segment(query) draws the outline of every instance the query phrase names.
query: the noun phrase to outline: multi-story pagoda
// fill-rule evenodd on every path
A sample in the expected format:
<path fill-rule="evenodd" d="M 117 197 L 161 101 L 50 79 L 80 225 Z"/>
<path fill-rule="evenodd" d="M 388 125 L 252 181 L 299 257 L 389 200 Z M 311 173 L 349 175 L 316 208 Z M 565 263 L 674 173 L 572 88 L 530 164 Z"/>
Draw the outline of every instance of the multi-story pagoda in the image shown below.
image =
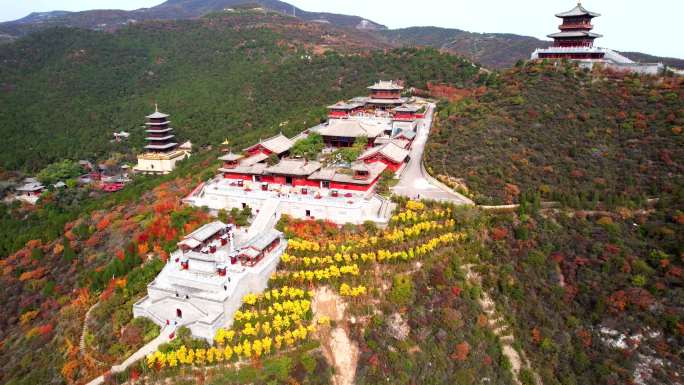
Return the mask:
<path fill-rule="evenodd" d="M 138 172 L 153 174 L 165 174 L 171 172 L 175 167 L 176 162 L 189 156 L 189 151 L 180 149 L 168 119 L 169 115 L 159 111 L 156 104 L 154 114 L 146 116 L 147 122 L 145 123 L 146 131 L 146 144 L 145 148 L 146 152 L 138 156 L 138 165 L 133 169 Z"/>
<path fill-rule="evenodd" d="M 560 32 L 548 35 L 549 37 L 554 39 L 554 46 L 559 47 L 592 47 L 595 39 L 603 36 L 593 32 L 592 19 L 601 15 L 587 10 L 579 3 L 576 7 L 569 11 L 557 14 L 556 17 L 561 18 L 564 22 L 559 26 Z"/>
<path fill-rule="evenodd" d="M 400 96 L 404 88 L 404 87 L 390 80 L 391 81 L 380 81 L 367 88 L 372 92 L 366 103 L 371 106 L 376 108 L 385 109 L 393 108 L 403 104 L 406 100 Z"/>
<path fill-rule="evenodd" d="M 589 68 L 593 67 L 594 63 L 600 63 L 615 70 L 636 72 L 648 74 L 656 74 L 661 72 L 664 68 L 661 63 L 637 63 L 613 50 L 594 46 L 594 40 L 603 36 L 592 31 L 594 27 L 592 23 L 593 19 L 602 15 L 584 8 L 580 2 L 574 8 L 555 15 L 564 21 L 559 27 L 560 31 L 547 36 L 555 40 L 552 46 L 548 48 L 534 50 L 531 59 L 564 59 L 580 61 L 580 65 Z"/>

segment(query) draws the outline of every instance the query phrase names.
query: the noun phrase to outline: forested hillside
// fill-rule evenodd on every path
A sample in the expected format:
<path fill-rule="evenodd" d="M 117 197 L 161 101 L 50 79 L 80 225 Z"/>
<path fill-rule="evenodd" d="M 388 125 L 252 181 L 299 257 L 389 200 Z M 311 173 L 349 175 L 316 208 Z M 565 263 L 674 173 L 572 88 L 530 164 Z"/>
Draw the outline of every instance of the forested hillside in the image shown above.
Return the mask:
<path fill-rule="evenodd" d="M 477 201 L 481 203 L 513 203 L 518 201 L 521 193 L 540 193 L 543 199 L 567 202 L 578 208 L 599 201 L 609 205 L 635 203 L 676 191 L 682 184 L 682 166 L 679 161 L 684 158 L 682 127 L 684 123 L 683 83 L 681 78 L 652 78 L 584 72 L 569 64 L 556 66 L 552 63 L 532 63 L 510 70 L 501 75 L 496 85 L 480 96 L 443 106 L 438 124 L 428 147 L 427 160 L 434 173 L 463 179 Z"/>
<path fill-rule="evenodd" d="M 527 355 L 544 384 L 650 384 L 679 383 L 684 364 L 680 352 L 684 337 L 684 284 L 684 201 L 682 127 L 684 123 L 684 96 L 681 78 L 653 78 L 583 71 L 570 64 L 530 63 L 503 73 L 485 94 L 442 106 L 427 152 L 427 166 L 436 175 L 485 204 L 521 203 L 513 212 L 492 215 L 482 240 L 488 246 L 477 269 L 483 276 L 483 287 L 490 292 L 515 335 L 517 347 Z"/>
<path fill-rule="evenodd" d="M 36 33 L 0 48 L 0 133 L 6 146 L 0 157 L 0 168 L 34 170 L 59 159 L 103 156 L 112 151 L 136 152 L 143 144 L 142 123 L 156 101 L 171 118 L 181 140 L 188 139 L 200 146 L 232 138 L 235 148 L 276 132 L 283 121 L 285 134 L 292 134 L 319 121 L 325 112 L 325 106 L 342 98 L 365 93 L 368 84 L 380 78 L 404 79 L 410 86 L 422 87 L 427 80 L 464 84 L 472 80 L 479 70 L 465 61 L 433 50 L 406 49 L 383 52 L 371 50 L 383 47 L 361 33 L 313 23 L 304 23 L 294 18 L 273 14 L 246 13 L 212 15 L 200 20 L 144 23 L 110 33 L 62 28 Z M 110 143 L 113 131 L 129 130 L 132 134 L 129 146 Z"/>
<path fill-rule="evenodd" d="M 296 7 L 288 3 L 277 0 L 169 0 L 149 8 L 142 8 L 130 11 L 113 9 L 96 9 L 77 12 L 59 11 L 32 13 L 22 19 L 0 23 L 0 32 L 15 37 L 23 36 L 38 31 L 60 26 L 74 27 L 101 30 L 113 31 L 127 25 L 147 20 L 165 20 L 196 19 L 213 12 L 219 12 L 230 11 L 234 9 L 252 9 L 261 8 L 270 12 L 277 12 L 287 15 L 294 16 L 305 21 L 315 21 L 329 23 L 342 27 L 374 30 L 386 27 L 362 18 L 363 17 L 320 12 L 309 12 Z"/>
<path fill-rule="evenodd" d="M 0 157 L 3 167 L 33 170 L 57 159 L 107 156 L 111 150 L 134 153 L 142 146 L 142 121 L 156 101 L 171 117 L 181 139 L 190 139 L 196 144 L 216 144 L 228 137 L 237 148 L 283 129 L 289 135 L 317 122 L 325 113 L 325 106 L 344 97 L 367 93 L 366 86 L 379 78 L 404 80 L 407 86 L 423 87 L 430 82 L 467 86 L 478 82 L 479 68 L 462 59 L 432 50 L 408 49 L 377 51 L 360 34 L 278 15 L 246 13 L 211 16 L 201 20 L 142 24 L 109 33 L 60 28 L 31 35 L 0 49 L 1 93 L 0 129 L 6 149 Z M 0 258 L 3 315 L 0 319 L 0 382 L 11 384 L 82 383 L 124 359 L 159 332 L 150 323 L 132 320 L 131 304 L 144 295 L 146 285 L 156 275 L 179 237 L 210 219 L 205 211 L 184 207 L 180 201 L 195 185 L 216 173 L 218 150 L 200 149 L 175 172 L 162 178 L 139 177 L 119 193 L 104 197 L 85 187 L 46 192 L 36 206 L 0 205 Z M 111 131 L 131 130 L 131 145 L 110 143 Z M 247 212 L 226 213 L 227 221 L 244 224 Z M 300 369 L 293 378 L 304 378 Z"/>

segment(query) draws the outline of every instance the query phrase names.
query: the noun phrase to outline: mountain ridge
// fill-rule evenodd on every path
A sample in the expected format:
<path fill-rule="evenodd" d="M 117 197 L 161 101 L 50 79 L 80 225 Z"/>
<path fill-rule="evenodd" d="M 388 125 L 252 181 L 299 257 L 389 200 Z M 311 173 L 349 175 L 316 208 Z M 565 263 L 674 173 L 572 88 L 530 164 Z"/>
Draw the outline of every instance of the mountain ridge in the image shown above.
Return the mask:
<path fill-rule="evenodd" d="M 228 8 L 258 6 L 268 10 L 295 17 L 303 21 L 329 24 L 345 28 L 374 32 L 376 37 L 385 43 L 395 46 L 424 46 L 436 48 L 465 57 L 484 66 L 496 69 L 511 67 L 519 60 L 527 60 L 535 49 L 548 47 L 551 42 L 533 37 L 508 33 L 476 33 L 454 28 L 446 28 L 430 26 L 418 26 L 396 29 L 389 29 L 385 26 L 362 17 L 323 12 L 309 12 L 285 2 L 276 0 L 169 0 L 156 6 L 129 11 L 117 10 L 93 10 L 77 12 L 60 11 L 42 12 L 34 12 L 21 19 L 0 23 L 0 43 L 5 43 L 39 30 L 55 26 L 62 26 L 112 31 L 129 24 L 147 20 L 171 20 L 199 18 L 213 12 L 223 12 Z M 684 69 L 684 59 L 668 57 L 661 57 L 649 54 L 629 51 L 621 53 L 636 61 L 661 62 L 667 66 Z"/>
<path fill-rule="evenodd" d="M 527 60 L 535 49 L 549 47 L 552 42 L 533 37 L 508 33 L 476 33 L 453 28 L 445 28 L 429 26 L 418 26 L 406 28 L 379 31 L 376 33 L 389 44 L 416 46 L 427 46 L 445 50 L 452 53 L 464 56 L 473 61 L 492 68 L 505 68 L 513 66 L 518 60 Z M 661 57 L 644 53 L 630 51 L 621 53 L 633 60 L 645 62 L 660 62 L 671 67 L 684 68 L 684 59 L 668 57 Z"/>
<path fill-rule="evenodd" d="M 233 7 L 258 6 L 273 11 L 296 17 L 304 21 L 313 21 L 332 24 L 337 26 L 365 30 L 377 30 L 386 29 L 386 26 L 374 22 L 361 17 L 322 12 L 308 12 L 287 3 L 275 0 L 170 0 L 153 7 L 133 10 L 101 9 L 74 12 L 64 11 L 34 12 L 21 19 L 0 23 L 0 32 L 16 37 L 20 37 L 36 31 L 55 26 L 63 26 L 112 31 L 129 24 L 145 20 L 170 20 L 199 18 L 213 12 L 220 12 Z"/>

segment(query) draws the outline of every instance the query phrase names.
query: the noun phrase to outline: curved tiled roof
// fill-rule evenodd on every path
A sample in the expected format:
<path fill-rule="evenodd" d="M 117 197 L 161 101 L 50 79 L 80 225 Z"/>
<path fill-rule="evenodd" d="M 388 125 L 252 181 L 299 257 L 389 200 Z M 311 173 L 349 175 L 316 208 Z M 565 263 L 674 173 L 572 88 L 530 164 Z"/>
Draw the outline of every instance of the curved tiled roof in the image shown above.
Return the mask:
<path fill-rule="evenodd" d="M 382 134 L 389 127 L 379 124 L 370 124 L 355 120 L 331 120 L 327 126 L 320 129 L 319 134 L 323 136 L 352 137 L 356 138 L 364 136 L 370 138 L 374 138 Z"/>
<path fill-rule="evenodd" d="M 575 7 L 569 11 L 556 14 L 556 17 L 563 18 L 568 17 L 589 16 L 593 17 L 597 17 L 602 16 L 598 13 L 592 12 L 585 9 L 581 4 L 582 3 L 578 3 L 576 7 Z"/>
<path fill-rule="evenodd" d="M 248 151 L 260 145 L 265 148 L 272 152 L 277 154 L 281 154 L 291 149 L 294 144 L 292 140 L 286 137 L 281 133 L 277 135 L 262 141 L 246 149 Z"/>
<path fill-rule="evenodd" d="M 321 163 L 314 161 L 288 159 L 284 159 L 277 164 L 266 169 L 266 172 L 273 174 L 286 175 L 308 176 L 321 168 Z"/>

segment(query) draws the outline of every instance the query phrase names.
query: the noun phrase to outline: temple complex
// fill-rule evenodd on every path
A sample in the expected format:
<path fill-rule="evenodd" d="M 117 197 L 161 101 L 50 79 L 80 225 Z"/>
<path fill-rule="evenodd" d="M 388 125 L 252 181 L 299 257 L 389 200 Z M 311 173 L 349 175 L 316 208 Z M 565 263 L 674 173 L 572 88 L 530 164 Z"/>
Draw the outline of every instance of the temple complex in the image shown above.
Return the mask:
<path fill-rule="evenodd" d="M 138 155 L 138 164 L 134 167 L 134 171 L 147 174 L 166 174 L 174 170 L 177 162 L 184 159 L 190 155 L 188 148 L 180 149 L 168 119 L 169 115 L 159 112 L 157 105 L 155 105 L 155 112 L 146 117 L 147 121 L 145 124 L 146 130 L 146 139 L 145 153 Z M 185 145 L 190 145 L 187 141 Z"/>
<path fill-rule="evenodd" d="M 551 47 L 543 49 L 537 49 L 532 54 L 531 59 L 564 59 L 578 61 L 582 67 L 591 68 L 596 64 L 601 64 L 614 70 L 656 75 L 662 72 L 665 68 L 662 63 L 637 63 L 613 50 L 594 46 L 594 40 L 603 36 L 593 31 L 593 19 L 602 15 L 588 10 L 578 3 L 574 8 L 566 12 L 556 14 L 557 17 L 563 20 L 559 27 L 560 31 L 549 35 L 554 41 Z"/>
<path fill-rule="evenodd" d="M 359 97 L 329 106 L 329 122 L 307 129 L 293 138 L 288 138 L 281 133 L 246 148 L 240 154 L 228 150 L 219 158 L 222 162 L 217 177 L 198 187 L 185 201 L 196 206 L 204 206 L 214 210 L 250 207 L 267 220 L 269 215 L 287 214 L 296 218 L 328 219 L 340 223 L 362 223 L 367 220 L 385 222 L 391 203 L 374 193 L 382 175 L 400 175 L 409 160 L 410 148 L 416 136 L 417 123 L 424 117 L 421 111 L 426 111 L 426 101 L 401 96 L 404 87 L 393 81 L 381 81 L 369 87 L 372 94 L 368 97 Z M 296 142 L 315 134 L 320 135 L 325 146 L 322 152 L 310 160 L 292 156 L 291 150 Z M 363 147 L 357 158 L 352 160 L 339 156 L 340 150 L 359 144 L 359 138 L 364 140 Z"/>
<path fill-rule="evenodd" d="M 134 304 L 133 308 L 134 316 L 148 318 L 160 326 L 171 325 L 188 327 L 194 336 L 211 341 L 219 327 L 229 327 L 232 323 L 232 315 L 241 305 L 243 296 L 249 293 L 259 292 L 266 288 L 269 277 L 275 270 L 280 257 L 287 243 L 280 232 L 274 229 L 260 229 L 260 234 L 252 237 L 235 229 L 234 225 L 228 225 L 217 221 L 203 226 L 183 238 L 178 244 L 178 250 L 172 253 L 167 263 L 155 280 L 148 285 L 148 295 Z"/>

